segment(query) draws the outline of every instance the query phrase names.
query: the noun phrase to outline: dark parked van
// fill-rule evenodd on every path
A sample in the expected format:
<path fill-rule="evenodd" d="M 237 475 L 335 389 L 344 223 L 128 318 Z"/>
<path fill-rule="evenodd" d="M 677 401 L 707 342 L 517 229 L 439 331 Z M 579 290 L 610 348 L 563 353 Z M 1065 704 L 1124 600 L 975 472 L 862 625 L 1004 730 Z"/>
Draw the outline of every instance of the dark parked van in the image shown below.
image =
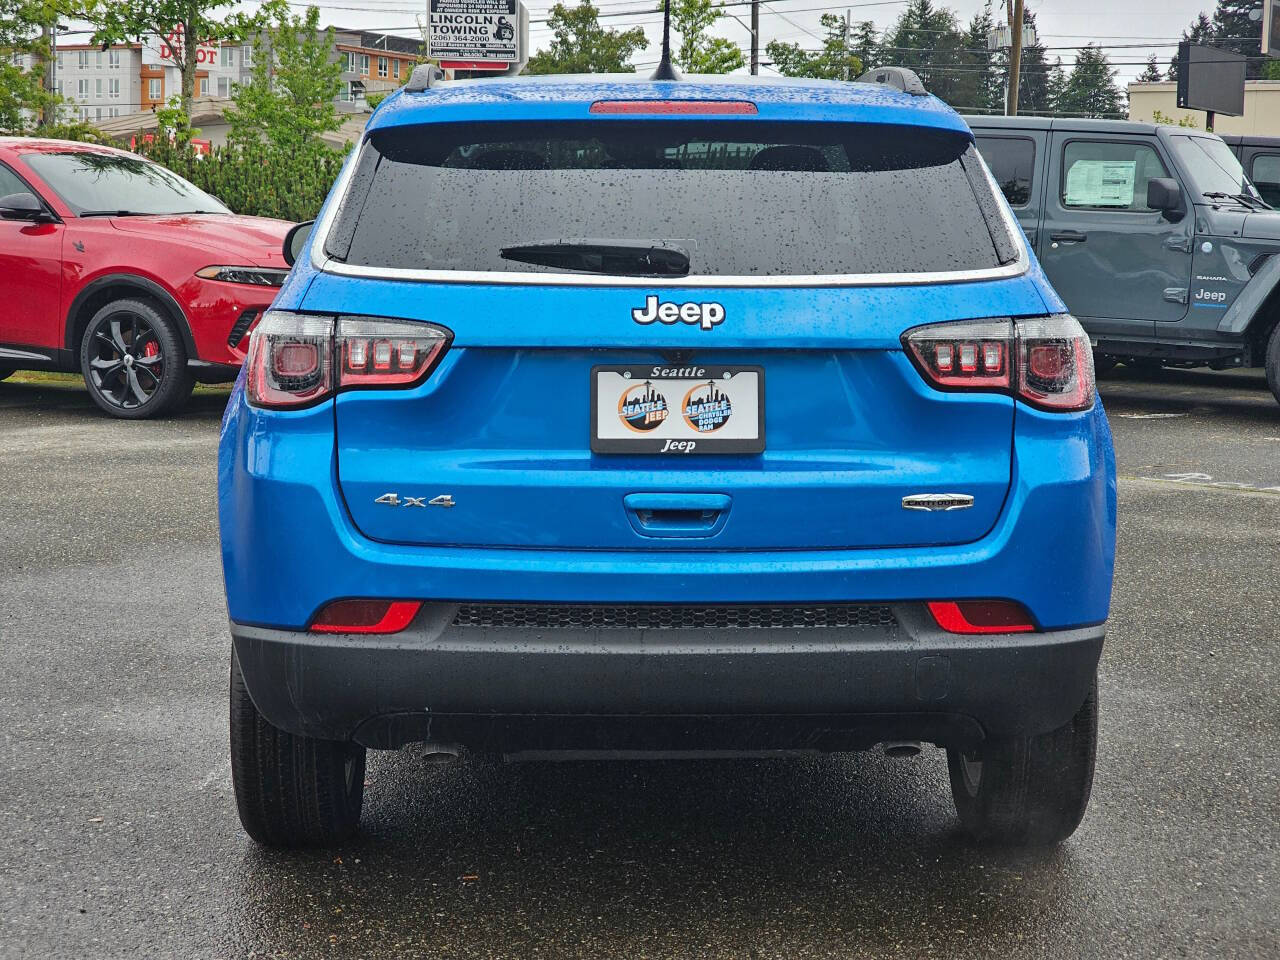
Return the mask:
<path fill-rule="evenodd" d="M 1236 150 L 1215 135 L 1179 127 L 1120 121 L 1022 117 L 967 117 L 979 149 L 1009 201 L 1054 287 L 1089 333 L 1100 367 L 1119 361 L 1221 369 L 1238 366 L 1265 367 L 1271 389 L 1280 401 L 1280 256 L 1280 217 L 1253 186 Z M 1246 162 L 1280 193 L 1280 139 L 1262 149 L 1246 148 Z"/>

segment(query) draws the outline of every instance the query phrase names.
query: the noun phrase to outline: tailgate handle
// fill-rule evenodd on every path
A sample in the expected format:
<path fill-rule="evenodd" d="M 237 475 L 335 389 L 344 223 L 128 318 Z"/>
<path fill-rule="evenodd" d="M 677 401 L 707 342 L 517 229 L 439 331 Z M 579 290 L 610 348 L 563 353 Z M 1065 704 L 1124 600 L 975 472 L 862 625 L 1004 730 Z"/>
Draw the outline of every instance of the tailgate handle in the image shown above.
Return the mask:
<path fill-rule="evenodd" d="M 634 493 L 624 496 L 623 501 L 629 521 L 638 534 L 649 537 L 710 537 L 718 533 L 727 519 L 731 498 L 722 494 L 670 493 Z"/>

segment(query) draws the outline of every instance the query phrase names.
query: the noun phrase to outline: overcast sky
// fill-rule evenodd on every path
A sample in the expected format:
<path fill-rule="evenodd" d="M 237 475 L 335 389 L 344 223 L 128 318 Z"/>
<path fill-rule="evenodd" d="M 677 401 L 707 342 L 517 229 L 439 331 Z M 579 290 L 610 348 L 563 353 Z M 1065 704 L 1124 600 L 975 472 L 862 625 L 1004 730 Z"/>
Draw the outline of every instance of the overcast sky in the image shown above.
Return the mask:
<path fill-rule="evenodd" d="M 1139 72 L 1149 55 L 1156 52 L 1163 66 L 1173 56 L 1180 33 L 1201 9 L 1212 13 L 1214 4 L 1208 0 L 1049 0 L 1030 4 L 1036 15 L 1041 43 L 1048 47 L 1050 57 L 1059 56 L 1069 66 L 1078 47 L 1092 40 L 1103 45 L 1118 71 L 1121 86 Z M 764 45 L 774 39 L 797 42 L 806 47 L 817 47 L 821 33 L 819 18 L 824 11 L 842 14 L 849 8 L 854 21 L 873 20 L 881 31 L 893 25 L 907 0 L 851 0 L 847 4 L 828 0 L 773 0 L 761 4 L 761 57 L 765 60 Z M 417 34 L 417 15 L 425 13 L 427 0 L 318 0 L 325 24 L 381 30 L 407 35 Z M 594 0 L 603 15 L 601 24 L 617 28 L 644 25 L 652 45 L 634 58 L 639 65 L 656 62 L 661 18 L 657 12 L 647 12 L 658 0 Z M 546 45 L 550 35 L 544 20 L 554 0 L 526 0 L 532 17 L 531 44 L 534 50 Z M 718 32 L 748 49 L 749 29 L 725 17 Z M 963 24 L 984 5 L 980 0 L 957 0 L 939 5 L 951 7 Z M 748 24 L 750 7 L 744 0 L 734 0 L 728 10 Z M 1004 16 L 1003 3 L 992 4 L 997 17 Z M 295 9 L 306 7 L 306 2 L 295 2 Z"/>

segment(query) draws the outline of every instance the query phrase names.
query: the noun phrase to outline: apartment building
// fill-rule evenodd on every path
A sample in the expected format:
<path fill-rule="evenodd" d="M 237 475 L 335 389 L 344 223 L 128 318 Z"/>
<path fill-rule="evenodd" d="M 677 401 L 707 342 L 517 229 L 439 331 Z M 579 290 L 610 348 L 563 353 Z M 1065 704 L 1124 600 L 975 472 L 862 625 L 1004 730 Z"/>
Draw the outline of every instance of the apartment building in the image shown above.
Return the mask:
<path fill-rule="evenodd" d="M 170 44 L 163 38 L 151 37 L 140 43 L 116 45 L 105 50 L 90 44 L 58 43 L 54 67 L 55 90 L 72 103 L 66 110 L 90 123 L 156 109 L 181 92 L 181 79 Z M 336 27 L 331 60 L 342 63 L 342 86 L 336 101 L 342 112 L 367 110 L 366 94 L 390 92 L 402 84 L 420 58 L 421 42 L 417 39 Z M 198 50 L 195 97 L 215 101 L 230 101 L 236 87 L 250 80 L 255 57 L 269 53 L 269 42 L 260 50 L 252 43 L 202 45 Z"/>

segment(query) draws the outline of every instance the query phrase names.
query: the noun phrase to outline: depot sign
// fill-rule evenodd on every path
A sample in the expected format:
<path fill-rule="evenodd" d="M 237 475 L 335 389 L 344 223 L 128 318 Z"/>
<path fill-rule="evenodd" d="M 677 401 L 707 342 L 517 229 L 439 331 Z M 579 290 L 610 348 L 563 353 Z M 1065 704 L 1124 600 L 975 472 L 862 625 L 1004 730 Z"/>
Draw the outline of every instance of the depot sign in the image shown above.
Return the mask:
<path fill-rule="evenodd" d="M 142 63 L 147 66 L 175 66 L 184 48 L 182 25 L 178 25 L 166 35 L 149 35 L 142 40 Z M 198 64 L 204 66 L 213 66 L 217 63 L 218 47 L 213 41 L 205 40 L 199 44 L 196 51 Z"/>
<path fill-rule="evenodd" d="M 442 67 L 465 70 L 486 70 L 516 73 L 527 60 L 528 12 L 518 0 L 429 0 L 428 58 L 439 62 Z"/>

